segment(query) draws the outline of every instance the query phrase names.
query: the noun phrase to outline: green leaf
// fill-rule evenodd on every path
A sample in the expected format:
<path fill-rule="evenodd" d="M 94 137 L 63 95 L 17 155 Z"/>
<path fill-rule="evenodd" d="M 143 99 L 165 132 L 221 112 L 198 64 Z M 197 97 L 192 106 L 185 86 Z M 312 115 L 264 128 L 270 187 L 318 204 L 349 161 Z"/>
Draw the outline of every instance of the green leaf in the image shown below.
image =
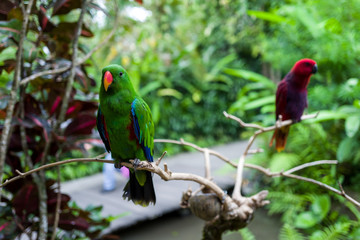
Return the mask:
<path fill-rule="evenodd" d="M 312 119 L 310 119 L 306 120 L 307 123 L 311 123 L 327 121 L 332 120 L 342 119 L 346 119 L 348 116 L 348 114 L 343 112 L 337 111 L 335 111 L 321 110 L 316 118 Z"/>
<path fill-rule="evenodd" d="M 159 101 L 154 101 L 151 107 L 151 110 L 154 123 L 157 123 L 160 119 L 161 114 Z"/>
<path fill-rule="evenodd" d="M 311 206 L 311 210 L 317 217 L 319 222 L 325 218 L 330 210 L 331 204 L 331 202 L 329 196 L 325 195 L 320 195 L 322 196 L 316 196 Z"/>
<path fill-rule="evenodd" d="M 305 239 L 303 235 L 297 231 L 294 227 L 288 224 L 284 224 L 280 232 L 279 240 L 303 240 Z"/>
<path fill-rule="evenodd" d="M 324 29 L 322 25 L 319 23 L 317 21 L 314 17 L 314 15 L 309 12 L 308 9 L 307 9 L 303 7 L 299 7 L 295 10 L 294 14 L 300 21 L 307 29 L 314 38 L 318 38 L 319 37 L 324 33 Z"/>
<path fill-rule="evenodd" d="M 296 216 L 295 222 L 295 226 L 298 228 L 305 229 L 315 226 L 318 222 L 317 216 L 312 212 L 306 211 L 308 212 L 303 212 Z"/>
<path fill-rule="evenodd" d="M 161 86 L 161 83 L 159 82 L 157 82 L 153 81 L 155 82 L 150 82 L 150 83 L 143 87 L 138 91 L 140 96 L 146 96 L 148 93 L 153 91 L 157 89 Z"/>
<path fill-rule="evenodd" d="M 351 138 L 352 137 L 358 132 L 360 124 L 360 116 L 358 115 L 353 115 L 346 118 L 345 125 L 346 135 Z"/>
<path fill-rule="evenodd" d="M 16 19 L 12 19 L 9 21 L 0 21 L 0 33 L 2 33 L 2 32 L 6 34 L 13 34 L 20 35 L 21 25 L 22 27 L 22 22 L 20 20 Z"/>
<path fill-rule="evenodd" d="M 234 69 L 226 68 L 222 71 L 225 73 L 229 75 L 230 75 L 248 80 L 255 82 L 259 82 L 263 84 L 265 86 L 271 89 L 275 89 L 276 85 L 271 80 L 260 74 L 250 71 L 238 69 Z"/>
<path fill-rule="evenodd" d="M 239 231 L 241 235 L 243 240 L 256 240 L 255 236 L 248 228 L 244 228 L 240 230 Z"/>
<path fill-rule="evenodd" d="M 161 97 L 164 96 L 171 96 L 176 98 L 180 100 L 181 100 L 183 96 L 182 93 L 174 89 L 169 88 L 166 88 L 158 90 L 157 94 L 159 94 L 157 95 Z"/>
<path fill-rule="evenodd" d="M 331 18 L 327 20 L 326 19 L 325 28 L 325 29 L 331 32 L 336 34 L 340 34 L 342 31 L 342 27 L 340 22 L 335 18 Z"/>
<path fill-rule="evenodd" d="M 269 168 L 272 172 L 287 170 L 293 167 L 299 163 L 300 161 L 299 156 L 295 154 L 287 153 L 277 153 L 273 155 L 273 156 L 270 163 Z"/>
<path fill-rule="evenodd" d="M 0 57 L 0 63 L 2 66 L 3 61 L 10 59 L 15 59 L 16 57 L 16 53 L 17 49 L 14 47 L 8 47 L 6 48 L 1 52 Z"/>
<path fill-rule="evenodd" d="M 358 141 L 357 141 L 352 138 L 344 138 L 346 139 L 342 140 L 337 151 L 337 157 L 340 163 L 341 162 L 351 161 L 354 159 L 352 159 L 356 153 L 358 149 L 359 145 Z"/>
<path fill-rule="evenodd" d="M 248 15 L 253 16 L 259 19 L 276 23 L 287 22 L 285 23 L 290 23 L 290 19 L 280 16 L 274 13 L 262 11 L 248 10 L 247 13 Z"/>
<path fill-rule="evenodd" d="M 209 74 L 215 76 L 216 75 L 228 64 L 235 60 L 236 60 L 237 57 L 236 54 L 230 54 L 220 59 L 211 70 Z"/>
<path fill-rule="evenodd" d="M 355 99 L 357 100 L 354 100 L 353 105 L 355 107 L 359 109 L 360 109 L 360 100 L 359 99 Z"/>
<path fill-rule="evenodd" d="M 106 219 L 111 222 L 112 221 L 117 219 L 120 218 L 127 216 L 131 214 L 131 212 L 124 212 L 122 213 L 114 216 L 112 215 L 107 216 Z"/>
<path fill-rule="evenodd" d="M 360 223 L 360 212 L 356 206 L 351 203 L 347 201 L 346 200 L 343 204 L 355 215 L 353 216 L 356 216 L 358 222 Z M 360 238 L 360 235 L 359 236 Z"/>
<path fill-rule="evenodd" d="M 265 97 L 246 103 L 244 107 L 245 110 L 249 110 L 254 109 L 260 107 L 262 107 L 269 104 L 274 104 L 275 102 L 275 97 L 273 96 L 269 96 Z"/>
<path fill-rule="evenodd" d="M 319 230 L 315 232 L 311 235 L 309 239 L 312 240 L 337 240 L 348 239 L 349 230 L 351 226 L 351 222 L 338 222 L 322 230 Z"/>

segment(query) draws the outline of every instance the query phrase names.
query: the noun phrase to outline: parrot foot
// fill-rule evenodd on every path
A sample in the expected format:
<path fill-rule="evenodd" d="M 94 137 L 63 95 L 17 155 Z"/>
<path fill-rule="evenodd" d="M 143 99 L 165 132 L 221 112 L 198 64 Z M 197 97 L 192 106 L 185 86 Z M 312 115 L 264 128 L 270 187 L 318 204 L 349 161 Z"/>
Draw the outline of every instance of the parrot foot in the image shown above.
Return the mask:
<path fill-rule="evenodd" d="M 136 168 L 140 165 L 141 161 L 137 158 L 135 158 L 133 162 L 134 170 L 136 170 Z"/>
<path fill-rule="evenodd" d="M 296 123 L 301 122 L 301 116 L 298 120 L 297 118 L 292 119 L 293 123 Z"/>
<path fill-rule="evenodd" d="M 114 166 L 115 164 L 115 168 L 120 169 L 122 167 L 121 162 L 122 161 L 115 161 L 115 162 Z"/>

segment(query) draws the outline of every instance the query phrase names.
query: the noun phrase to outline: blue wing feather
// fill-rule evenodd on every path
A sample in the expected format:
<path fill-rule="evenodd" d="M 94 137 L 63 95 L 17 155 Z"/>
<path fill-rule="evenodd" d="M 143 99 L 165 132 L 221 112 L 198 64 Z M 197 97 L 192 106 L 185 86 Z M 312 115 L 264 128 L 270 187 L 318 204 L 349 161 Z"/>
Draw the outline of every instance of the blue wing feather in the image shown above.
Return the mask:
<path fill-rule="evenodd" d="M 136 106 L 138 103 L 136 98 L 132 103 L 131 108 L 131 112 L 133 119 L 134 128 L 135 134 L 144 152 L 145 156 L 148 161 L 153 162 L 153 155 L 152 151 L 148 145 L 146 144 L 146 140 L 144 136 L 143 131 L 142 132 L 139 124 L 139 119 L 136 113 L 137 112 L 136 107 Z M 143 120 L 143 116 L 140 116 L 141 119 L 140 120 Z M 147 127 L 147 124 L 144 126 Z M 149 123 L 152 124 L 152 122 Z M 146 131 L 146 129 L 143 130 Z"/>

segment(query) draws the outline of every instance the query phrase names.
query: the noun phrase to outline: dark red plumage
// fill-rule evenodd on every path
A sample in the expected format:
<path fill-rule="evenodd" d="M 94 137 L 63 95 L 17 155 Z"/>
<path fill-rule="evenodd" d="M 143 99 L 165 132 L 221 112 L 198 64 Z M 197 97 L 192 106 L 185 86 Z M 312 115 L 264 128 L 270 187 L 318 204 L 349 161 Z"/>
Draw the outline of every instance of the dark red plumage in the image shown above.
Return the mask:
<path fill-rule="evenodd" d="M 279 84 L 277 89 L 276 96 L 276 120 L 278 120 L 280 115 L 282 116 L 282 120 L 286 120 L 291 119 L 295 122 L 299 122 L 303 113 L 305 108 L 308 106 L 307 99 L 307 87 L 309 83 L 311 75 L 317 72 L 317 65 L 315 61 L 311 59 L 302 59 L 295 63 L 295 64 L 291 70 L 283 79 Z M 276 129 L 269 145 L 272 146 L 274 138 L 276 141 L 276 149 L 281 152 L 285 147 L 286 142 L 289 130 L 289 126 L 278 129 Z"/>

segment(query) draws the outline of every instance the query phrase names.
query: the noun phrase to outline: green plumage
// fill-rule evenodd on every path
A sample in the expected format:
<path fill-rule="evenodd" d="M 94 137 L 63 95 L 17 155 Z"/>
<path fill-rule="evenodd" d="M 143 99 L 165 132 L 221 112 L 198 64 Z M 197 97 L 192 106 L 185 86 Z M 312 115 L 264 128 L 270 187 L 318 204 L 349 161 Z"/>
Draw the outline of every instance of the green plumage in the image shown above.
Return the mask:
<path fill-rule="evenodd" d="M 100 103 L 97 120 L 98 130 L 103 141 L 108 151 L 111 151 L 116 167 L 120 167 L 120 162 L 135 159 L 153 161 L 154 135 L 154 126 L 150 109 L 146 103 L 135 91 L 128 75 L 124 68 L 118 65 L 111 65 L 104 68 L 102 72 L 102 82 L 99 95 Z M 124 189 L 124 193 L 123 197 L 133 201 L 138 204 L 147 205 L 151 202 L 155 203 L 155 195 L 153 187 L 151 173 L 146 171 L 135 171 L 131 169 L 129 182 Z"/>

